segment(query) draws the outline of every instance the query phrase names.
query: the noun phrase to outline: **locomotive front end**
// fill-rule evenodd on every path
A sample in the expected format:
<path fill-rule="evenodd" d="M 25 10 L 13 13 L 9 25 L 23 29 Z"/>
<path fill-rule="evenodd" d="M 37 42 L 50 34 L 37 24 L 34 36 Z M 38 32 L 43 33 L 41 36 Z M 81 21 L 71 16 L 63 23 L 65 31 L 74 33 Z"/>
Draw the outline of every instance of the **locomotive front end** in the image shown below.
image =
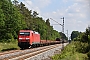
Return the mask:
<path fill-rule="evenodd" d="M 18 35 L 18 46 L 21 48 L 26 48 L 30 46 L 30 31 L 20 30 L 19 34 Z"/>

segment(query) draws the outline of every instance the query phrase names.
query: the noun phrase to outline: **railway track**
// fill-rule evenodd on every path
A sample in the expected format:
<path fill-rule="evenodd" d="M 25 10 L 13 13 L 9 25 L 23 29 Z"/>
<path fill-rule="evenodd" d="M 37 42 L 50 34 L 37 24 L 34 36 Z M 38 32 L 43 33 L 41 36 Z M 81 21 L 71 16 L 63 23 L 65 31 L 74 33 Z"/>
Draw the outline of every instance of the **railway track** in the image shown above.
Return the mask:
<path fill-rule="evenodd" d="M 19 50 L 12 50 L 10 51 L 0 52 L 0 56 L 3 55 L 16 52 L 21 51 Z"/>
<path fill-rule="evenodd" d="M 42 53 L 51 49 L 53 49 L 59 46 L 61 46 L 61 44 L 55 44 L 57 45 L 53 45 L 41 47 L 31 49 L 21 50 L 20 50 L 13 52 L 0 55 L 0 60 L 24 60 L 34 56 L 38 54 Z"/>

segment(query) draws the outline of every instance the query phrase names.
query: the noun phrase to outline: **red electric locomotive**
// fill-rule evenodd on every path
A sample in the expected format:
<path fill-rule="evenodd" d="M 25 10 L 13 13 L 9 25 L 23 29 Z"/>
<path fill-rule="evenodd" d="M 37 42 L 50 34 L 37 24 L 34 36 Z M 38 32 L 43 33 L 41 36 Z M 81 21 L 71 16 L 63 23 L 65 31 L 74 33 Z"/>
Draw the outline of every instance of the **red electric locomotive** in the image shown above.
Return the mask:
<path fill-rule="evenodd" d="M 31 30 L 20 30 L 18 36 L 18 46 L 21 48 L 27 48 L 33 45 L 40 44 L 40 34 L 37 32 L 35 32 Z"/>

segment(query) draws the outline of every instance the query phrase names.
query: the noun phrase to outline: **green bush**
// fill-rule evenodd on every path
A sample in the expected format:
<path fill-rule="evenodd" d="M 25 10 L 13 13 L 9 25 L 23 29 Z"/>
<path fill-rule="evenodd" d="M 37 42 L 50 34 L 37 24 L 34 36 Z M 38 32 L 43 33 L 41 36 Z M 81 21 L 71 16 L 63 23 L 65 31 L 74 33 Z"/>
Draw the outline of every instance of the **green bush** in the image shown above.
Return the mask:
<path fill-rule="evenodd" d="M 88 49 L 88 43 L 84 43 L 79 41 L 75 41 L 74 44 L 77 52 L 82 53 L 87 53 L 88 51 L 87 47 Z"/>

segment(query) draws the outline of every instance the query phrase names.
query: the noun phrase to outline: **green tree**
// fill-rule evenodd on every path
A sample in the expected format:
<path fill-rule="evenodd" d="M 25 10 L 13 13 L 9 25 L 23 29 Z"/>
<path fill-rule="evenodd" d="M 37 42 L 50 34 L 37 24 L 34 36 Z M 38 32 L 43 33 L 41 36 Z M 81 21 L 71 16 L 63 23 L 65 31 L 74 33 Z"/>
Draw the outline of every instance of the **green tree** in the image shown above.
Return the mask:
<path fill-rule="evenodd" d="M 19 6 L 18 5 L 19 2 L 16 0 L 14 0 L 13 3 L 15 6 Z"/>
<path fill-rule="evenodd" d="M 79 36 L 80 32 L 76 31 L 73 31 L 71 34 L 71 40 L 72 40 L 77 37 Z"/>
<path fill-rule="evenodd" d="M 49 26 L 50 26 L 50 23 L 48 18 L 46 21 L 46 25 Z"/>
<path fill-rule="evenodd" d="M 0 23 L 1 21 L 3 26 L 2 27 L 2 31 L 0 31 L 2 33 L 1 37 L 1 41 L 2 39 L 9 40 L 7 39 L 17 38 L 17 32 L 21 29 L 25 28 L 26 27 L 25 22 L 23 19 L 23 18 L 22 14 L 21 14 L 16 6 L 14 6 L 10 0 L 2 0 L 1 2 L 0 0 L 1 6 L 0 4 L 0 9 L 1 13 L 0 11 L 1 14 L 2 12 L 1 17 L 2 22 L 1 20 Z M 3 18 L 3 19 L 2 20 L 2 18 Z M 9 37 L 10 36 L 12 37 Z"/>
<path fill-rule="evenodd" d="M 81 38 L 81 42 L 86 42 L 90 43 L 89 37 L 90 33 L 90 32 L 87 28 L 86 31 L 82 36 Z"/>
<path fill-rule="evenodd" d="M 61 35 L 61 39 L 63 39 L 67 40 L 67 39 L 66 35 L 61 32 L 58 33 Z"/>
<path fill-rule="evenodd" d="M 36 11 L 33 11 L 33 18 L 36 18 L 38 14 Z"/>

